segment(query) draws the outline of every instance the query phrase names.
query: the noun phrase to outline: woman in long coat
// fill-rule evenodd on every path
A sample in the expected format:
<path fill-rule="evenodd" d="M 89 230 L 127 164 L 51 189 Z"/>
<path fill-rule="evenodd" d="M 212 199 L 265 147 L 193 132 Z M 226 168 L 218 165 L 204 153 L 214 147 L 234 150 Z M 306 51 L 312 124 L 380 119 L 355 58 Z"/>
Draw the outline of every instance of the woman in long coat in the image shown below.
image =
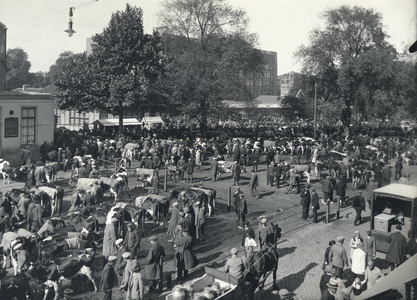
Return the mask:
<path fill-rule="evenodd" d="M 189 270 L 197 266 L 200 263 L 196 257 L 192 248 L 193 244 L 193 238 L 189 235 L 188 231 L 183 231 L 183 237 L 176 240 L 175 244 L 176 248 L 176 254 L 177 278 L 182 278 L 187 279 L 188 275 L 188 270 Z M 181 276 L 184 274 L 184 277 Z"/>
<path fill-rule="evenodd" d="M 178 202 L 174 202 L 172 207 L 171 210 L 171 215 L 167 232 L 167 234 L 173 237 L 175 233 L 176 226 L 178 222 L 179 218 L 179 212 L 180 212 L 178 208 Z"/>

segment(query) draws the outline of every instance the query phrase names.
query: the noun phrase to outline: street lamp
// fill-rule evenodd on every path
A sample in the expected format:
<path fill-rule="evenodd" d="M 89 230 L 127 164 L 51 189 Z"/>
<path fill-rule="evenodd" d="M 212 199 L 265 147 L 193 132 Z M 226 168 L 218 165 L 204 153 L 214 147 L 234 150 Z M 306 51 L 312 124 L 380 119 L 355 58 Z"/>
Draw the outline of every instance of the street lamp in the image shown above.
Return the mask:
<path fill-rule="evenodd" d="M 74 33 L 77 33 L 73 30 L 72 26 L 73 24 L 72 19 L 73 15 L 73 11 L 76 9 L 74 7 L 70 7 L 69 14 L 68 30 L 67 28 L 64 32 L 68 32 L 67 33 L 70 38 Z"/>

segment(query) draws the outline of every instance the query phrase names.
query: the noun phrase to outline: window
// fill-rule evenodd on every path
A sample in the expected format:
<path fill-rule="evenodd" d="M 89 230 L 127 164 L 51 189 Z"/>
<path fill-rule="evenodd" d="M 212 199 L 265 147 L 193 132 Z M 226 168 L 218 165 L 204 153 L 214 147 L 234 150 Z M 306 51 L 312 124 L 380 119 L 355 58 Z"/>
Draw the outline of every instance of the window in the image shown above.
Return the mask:
<path fill-rule="evenodd" d="M 69 124 L 72 125 L 85 126 L 83 125 L 88 124 L 89 120 L 85 113 L 80 113 L 73 111 L 71 111 L 70 116 Z"/>
<path fill-rule="evenodd" d="M 21 122 L 22 120 L 21 129 L 21 144 L 24 145 L 33 145 L 35 144 L 35 140 L 36 118 L 36 108 L 22 108 L 22 113 Z"/>

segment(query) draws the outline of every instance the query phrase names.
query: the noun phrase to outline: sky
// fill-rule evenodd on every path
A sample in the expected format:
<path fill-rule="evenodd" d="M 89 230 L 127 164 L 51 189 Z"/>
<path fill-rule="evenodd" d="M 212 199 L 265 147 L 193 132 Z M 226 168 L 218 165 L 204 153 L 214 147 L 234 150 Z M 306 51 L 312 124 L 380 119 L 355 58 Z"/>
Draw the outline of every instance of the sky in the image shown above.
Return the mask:
<path fill-rule="evenodd" d="M 85 51 L 87 38 L 102 32 L 109 22 L 113 12 L 125 10 L 126 3 L 142 8 L 145 33 L 150 33 L 158 25 L 156 16 L 160 9 L 159 0 L 1 0 L 0 5 L 0 20 L 7 28 L 7 49 L 20 47 L 28 54 L 31 65 L 30 72 L 49 71 L 49 67 L 54 64 L 60 53 L 67 51 L 78 53 Z M 308 34 L 313 28 L 323 27 L 324 23 L 319 14 L 329 8 L 335 8 L 341 5 L 360 6 L 367 8 L 372 8 L 381 14 L 385 32 L 391 37 L 387 40 L 400 51 L 417 40 L 417 0 L 277 0 L 227 0 L 233 8 L 241 8 L 245 10 L 250 18 L 249 31 L 258 34 L 259 49 L 277 52 L 278 60 L 278 74 L 283 74 L 292 71 L 300 71 L 301 67 L 293 58 L 294 53 L 300 45 L 309 43 Z M 73 29 L 77 32 L 70 38 L 64 31 L 68 26 L 70 7 L 75 7 L 73 19 Z"/>

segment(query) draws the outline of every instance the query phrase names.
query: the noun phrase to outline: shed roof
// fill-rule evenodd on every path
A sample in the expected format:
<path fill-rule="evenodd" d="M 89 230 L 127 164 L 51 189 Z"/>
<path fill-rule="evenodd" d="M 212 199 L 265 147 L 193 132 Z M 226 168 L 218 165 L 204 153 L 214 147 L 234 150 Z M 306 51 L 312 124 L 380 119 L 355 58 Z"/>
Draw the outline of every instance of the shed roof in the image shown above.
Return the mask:
<path fill-rule="evenodd" d="M 155 116 L 157 117 L 143 117 L 142 119 L 142 123 L 161 123 L 163 124 L 164 122 L 160 116 Z"/>
<path fill-rule="evenodd" d="M 412 199 L 417 198 L 417 186 L 407 185 L 395 183 L 393 183 L 388 185 L 374 190 L 373 192 L 375 193 L 393 195 L 401 197 L 408 198 Z"/>
<path fill-rule="evenodd" d="M 93 124 L 95 124 L 99 123 L 106 127 L 115 126 L 119 126 L 119 119 L 117 118 L 113 119 L 100 119 L 93 122 Z M 135 118 L 124 118 L 123 120 L 123 124 L 124 126 L 137 125 L 141 125 L 141 122 L 137 121 L 139 120 Z"/>

